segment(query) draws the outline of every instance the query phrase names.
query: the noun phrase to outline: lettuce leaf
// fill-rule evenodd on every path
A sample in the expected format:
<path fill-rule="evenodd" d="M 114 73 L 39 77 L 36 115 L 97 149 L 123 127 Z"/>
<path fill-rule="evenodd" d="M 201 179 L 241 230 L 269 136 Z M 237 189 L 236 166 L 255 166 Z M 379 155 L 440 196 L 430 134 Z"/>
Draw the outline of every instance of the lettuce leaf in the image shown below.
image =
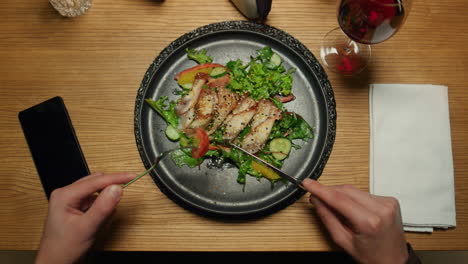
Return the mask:
<path fill-rule="evenodd" d="M 166 96 L 162 96 L 156 101 L 155 101 L 151 99 L 145 99 L 146 102 L 155 110 L 161 115 L 167 123 L 175 128 L 179 127 L 178 126 L 179 119 L 175 111 L 175 107 L 177 103 L 173 101 L 169 102 L 169 105 L 165 104 L 168 99 L 168 97 Z"/>
<path fill-rule="evenodd" d="M 211 63 L 213 61 L 212 57 L 206 55 L 206 51 L 207 50 L 203 49 L 199 51 L 192 49 L 186 48 L 187 55 L 189 59 L 191 59 L 195 61 L 199 64 Z"/>
<path fill-rule="evenodd" d="M 256 100 L 271 98 L 277 95 L 281 95 L 286 96 L 291 94 L 292 86 L 292 73 L 296 70 L 294 69 L 287 70 L 281 65 L 272 65 L 270 59 L 274 53 L 270 47 L 265 47 L 257 51 L 258 57 L 251 57 L 250 62 L 245 65 L 240 60 L 230 61 L 226 64 L 231 76 L 230 81 L 227 87 L 233 91 L 242 94 L 249 94 L 249 96 Z"/>
<path fill-rule="evenodd" d="M 171 157 L 174 162 L 178 167 L 182 167 L 183 165 L 187 165 L 188 167 L 193 168 L 199 165 L 202 161 L 199 161 L 199 160 L 192 157 L 190 152 L 187 152 L 182 149 L 178 149 L 173 151 L 172 150 Z"/>

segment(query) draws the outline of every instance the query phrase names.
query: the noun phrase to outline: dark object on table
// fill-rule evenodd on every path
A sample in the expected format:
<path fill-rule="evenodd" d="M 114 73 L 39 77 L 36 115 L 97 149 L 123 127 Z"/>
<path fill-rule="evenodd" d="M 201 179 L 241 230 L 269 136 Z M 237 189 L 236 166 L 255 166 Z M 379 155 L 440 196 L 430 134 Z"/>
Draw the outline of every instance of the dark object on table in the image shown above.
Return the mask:
<path fill-rule="evenodd" d="M 36 167 L 47 198 L 49 198 L 52 191 L 70 184 L 83 177 L 90 174 L 89 170 L 81 149 L 65 105 L 61 97 L 55 97 L 23 111 L 19 112 L 19 119 Z"/>
<path fill-rule="evenodd" d="M 271 10 L 272 0 L 231 0 L 231 1 L 241 13 L 245 16 L 250 19 L 257 19 L 261 21 L 265 20 Z"/>

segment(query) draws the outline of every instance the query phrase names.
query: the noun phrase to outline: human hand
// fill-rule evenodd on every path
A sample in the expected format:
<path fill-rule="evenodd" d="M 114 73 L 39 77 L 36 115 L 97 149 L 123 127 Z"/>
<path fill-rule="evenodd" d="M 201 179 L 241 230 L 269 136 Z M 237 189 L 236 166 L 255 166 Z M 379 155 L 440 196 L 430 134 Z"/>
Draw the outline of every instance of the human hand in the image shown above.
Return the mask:
<path fill-rule="evenodd" d="M 46 263 L 50 264 L 61 263 L 73 263 L 79 259 L 92 245 L 95 239 L 95 236 L 100 227 L 112 212 L 120 200 L 123 191 L 119 184 L 125 183 L 131 180 L 135 175 L 131 173 L 120 173 L 105 175 L 101 173 L 94 173 L 79 180 L 70 185 L 54 190 L 50 196 L 48 215 L 44 227 L 43 235 L 38 253 L 36 259 L 36 263 Z M 101 193 L 95 196 L 96 191 Z"/>
<path fill-rule="evenodd" d="M 342 248 L 360 263 L 384 264 L 388 263 L 397 264 L 406 262 L 408 258 L 408 251 L 404 234 L 400 211 L 399 203 L 395 198 L 391 197 L 376 196 L 360 190 L 350 185 L 343 185 L 328 187 L 310 179 L 303 180 L 303 186 L 311 193 L 310 200 L 315 206 L 318 215 L 328 230 L 335 243 Z"/>

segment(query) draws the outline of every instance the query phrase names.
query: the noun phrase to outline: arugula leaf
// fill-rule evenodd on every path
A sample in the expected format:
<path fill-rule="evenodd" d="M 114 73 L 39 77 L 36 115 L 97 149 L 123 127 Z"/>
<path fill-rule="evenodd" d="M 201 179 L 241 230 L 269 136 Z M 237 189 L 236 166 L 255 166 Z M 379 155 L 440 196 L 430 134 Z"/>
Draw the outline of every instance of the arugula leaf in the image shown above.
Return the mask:
<path fill-rule="evenodd" d="M 254 176 L 258 176 L 260 177 L 259 173 L 253 170 L 251 165 L 253 158 L 245 154 L 239 150 L 234 148 L 229 151 L 223 151 L 222 156 L 223 154 L 223 157 L 228 159 L 232 161 L 238 168 L 238 177 L 237 179 L 238 183 L 243 184 L 245 183 L 245 178 L 247 174 Z"/>
<path fill-rule="evenodd" d="M 245 136 L 247 136 L 248 132 L 249 134 L 251 130 L 251 126 L 249 125 L 243 129 L 239 134 L 238 136 L 238 140 L 240 141 L 244 140 Z"/>
<path fill-rule="evenodd" d="M 212 63 L 213 60 L 212 57 L 206 55 L 206 51 L 207 50 L 203 49 L 199 51 L 192 49 L 186 48 L 187 55 L 189 59 L 191 59 L 195 61 L 199 64 Z"/>
<path fill-rule="evenodd" d="M 296 139 L 300 139 L 305 140 L 313 138 L 313 130 L 307 122 L 300 116 L 295 113 L 291 112 L 287 112 L 283 114 L 282 119 L 275 122 L 271 132 L 269 138 L 270 139 L 281 137 L 285 137 L 291 140 Z"/>
<path fill-rule="evenodd" d="M 283 111 L 285 110 L 284 103 L 282 101 L 275 97 L 271 97 L 270 100 L 274 103 L 277 108 Z"/>
<path fill-rule="evenodd" d="M 224 143 L 223 134 L 225 130 L 225 127 L 223 126 L 221 126 L 210 135 L 210 141 L 215 143 L 218 144 L 222 144 Z"/>
<path fill-rule="evenodd" d="M 289 139 L 301 139 L 305 140 L 313 138 L 313 131 L 309 124 L 302 118 L 298 118 L 295 125 L 295 129 L 293 129 L 291 133 L 286 137 Z"/>
<path fill-rule="evenodd" d="M 216 150 L 208 150 L 206 154 L 204 155 L 207 157 L 220 157 L 221 153 Z"/>
<path fill-rule="evenodd" d="M 179 127 L 178 126 L 178 119 L 179 119 L 175 111 L 175 107 L 177 103 L 173 101 L 169 102 L 169 107 L 166 103 L 169 97 L 165 96 L 161 96 L 157 101 L 155 101 L 151 99 L 145 99 L 146 102 L 164 118 L 167 123 L 175 128 Z"/>
<path fill-rule="evenodd" d="M 237 182 L 240 184 L 245 184 L 246 180 L 246 174 L 243 174 L 239 173 L 237 178 Z"/>
<path fill-rule="evenodd" d="M 269 153 L 268 154 L 262 152 L 258 154 L 259 157 L 272 165 L 278 168 L 282 168 L 283 164 L 283 161 L 281 161 L 273 157 L 273 155 Z"/>
<path fill-rule="evenodd" d="M 245 77 L 247 74 L 241 60 L 237 60 L 235 61 L 229 61 L 226 65 L 226 66 L 231 72 L 234 76 L 238 78 L 241 77 Z"/>
<path fill-rule="evenodd" d="M 228 152 L 224 151 L 223 150 L 222 157 L 229 160 L 233 162 L 238 169 L 238 173 L 237 182 L 241 184 L 245 184 L 246 180 L 246 176 L 249 175 L 256 177 L 258 179 L 262 178 L 263 176 L 262 174 L 254 170 L 253 171 L 252 164 L 253 158 L 236 149 L 232 149 Z"/>

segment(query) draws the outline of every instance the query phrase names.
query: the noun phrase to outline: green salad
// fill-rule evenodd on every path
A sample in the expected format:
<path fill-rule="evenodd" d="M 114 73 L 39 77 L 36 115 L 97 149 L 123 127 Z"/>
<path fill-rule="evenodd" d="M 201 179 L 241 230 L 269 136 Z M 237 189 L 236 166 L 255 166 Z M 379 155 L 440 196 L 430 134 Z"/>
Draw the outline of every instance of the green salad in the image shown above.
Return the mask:
<path fill-rule="evenodd" d="M 187 49 L 187 57 L 199 64 L 176 74 L 175 79 L 181 88 L 175 92 L 180 97 L 172 102 L 165 96 L 153 100 L 149 98 L 145 101 L 167 122 L 166 137 L 179 144 L 180 148 L 172 152 L 171 157 L 177 166 L 197 167 L 206 159 L 214 158 L 234 164 L 238 169 L 237 181 L 243 185 L 246 181 L 246 176 L 251 175 L 258 179 L 266 178 L 272 182 L 280 180 L 279 176 L 272 170 L 237 149 L 230 147 L 230 143 L 239 145 L 280 169 L 292 150 L 300 148 L 294 141 L 299 140 L 306 141 L 313 138 L 313 129 L 301 116 L 293 112 L 288 111 L 286 105 L 294 102 L 293 87 L 293 74 L 296 69 L 286 69 L 283 65 L 281 57 L 267 46 L 259 50 L 247 63 L 240 60 L 230 61 L 224 65 L 215 63 L 212 57 L 208 56 L 205 50 Z"/>

